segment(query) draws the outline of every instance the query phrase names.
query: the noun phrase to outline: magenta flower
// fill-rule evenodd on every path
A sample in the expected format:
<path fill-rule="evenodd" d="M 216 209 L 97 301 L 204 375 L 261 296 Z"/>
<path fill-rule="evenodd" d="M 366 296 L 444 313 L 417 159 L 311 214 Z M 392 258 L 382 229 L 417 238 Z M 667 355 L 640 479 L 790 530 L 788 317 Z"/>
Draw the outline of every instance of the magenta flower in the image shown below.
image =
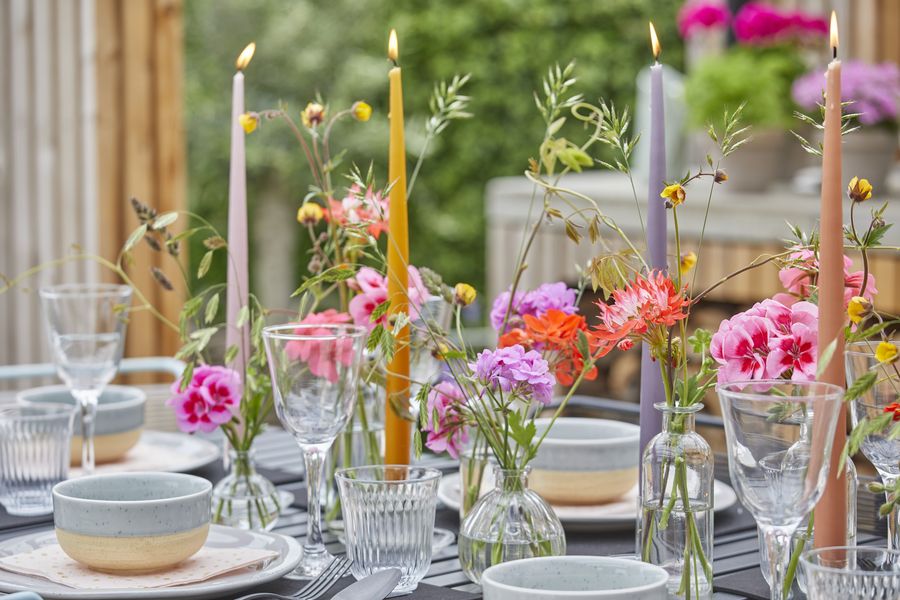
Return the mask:
<path fill-rule="evenodd" d="M 547 362 L 540 353 L 534 350 L 526 351 L 521 345 L 517 345 L 491 350 L 485 350 L 478 354 L 476 362 L 468 366 L 473 370 L 477 381 L 492 391 L 514 395 L 526 400 L 533 399 L 542 404 L 547 404 L 551 401 L 553 388 L 555 381 Z"/>
<path fill-rule="evenodd" d="M 349 312 L 356 325 L 363 326 L 370 330 L 374 328 L 376 324 L 385 324 L 388 315 L 383 315 L 373 322 L 371 316 L 375 309 L 388 299 L 387 278 L 376 270 L 369 267 L 363 267 L 349 283 L 350 287 L 360 292 L 349 303 Z M 410 314 L 414 319 L 419 310 L 429 296 L 418 271 L 414 266 L 408 266 L 408 295 L 410 303 Z"/>
<path fill-rule="evenodd" d="M 214 431 L 217 427 L 230 421 L 237 412 L 240 405 L 242 394 L 242 386 L 239 374 L 234 370 L 221 366 L 200 365 L 196 368 L 186 389 L 180 390 L 180 382 L 175 382 L 172 387 L 173 396 L 167 400 L 166 404 L 174 409 L 179 427 L 183 432 L 192 433 L 198 430 L 208 433 Z"/>
<path fill-rule="evenodd" d="M 828 31 L 828 23 L 822 18 L 802 12 L 783 12 L 768 4 L 755 2 L 744 5 L 734 18 L 733 28 L 737 41 L 746 44 L 760 45 L 777 43 L 792 39 L 824 36 Z"/>
<path fill-rule="evenodd" d="M 439 453 L 446 452 L 455 459 L 459 457 L 460 451 L 468 440 L 468 433 L 460 416 L 460 408 L 465 402 L 465 397 L 462 391 L 455 383 L 444 381 L 436 385 L 430 390 L 427 401 L 427 415 L 424 429 L 427 433 L 425 445 L 434 452 Z"/>
<path fill-rule="evenodd" d="M 701 30 L 726 27 L 730 21 L 731 15 L 725 3 L 721 1 L 714 1 L 692 0 L 684 4 L 678 14 L 678 26 L 680 34 L 684 39 L 688 39 Z"/>
<path fill-rule="evenodd" d="M 728 320 L 723 321 L 717 333 L 713 335 L 710 346 L 710 354 L 721 366 L 718 371 L 718 383 L 742 380 L 754 380 L 767 379 L 766 362 L 770 332 L 770 323 L 764 318 L 740 314 Z"/>
<path fill-rule="evenodd" d="M 493 304 L 490 316 L 491 324 L 495 330 L 500 331 L 505 320 L 507 321 L 506 330 L 524 326 L 523 316 L 528 315 L 541 318 L 550 310 L 559 310 L 567 314 L 573 314 L 578 312 L 577 301 L 577 290 L 568 287 L 563 281 L 554 283 L 544 283 L 534 290 L 527 292 L 516 292 L 508 320 L 505 319 L 510 299 L 510 292 L 506 291 L 498 295 Z"/>
<path fill-rule="evenodd" d="M 354 357 L 352 339 L 330 339 L 292 340 L 286 344 L 285 351 L 290 359 L 307 363 L 311 373 L 318 377 L 322 377 L 333 383 L 338 380 L 337 364 L 350 365 Z M 350 315 L 331 309 L 318 313 L 312 313 L 302 320 L 298 325 L 315 325 L 346 324 L 351 321 Z M 327 336 L 333 334 L 333 329 L 327 328 L 304 327 L 294 330 L 295 335 L 313 337 L 319 336 Z"/>
<path fill-rule="evenodd" d="M 814 251 L 807 249 L 800 249 L 791 254 L 788 259 L 790 264 L 779 271 L 779 279 L 789 294 L 777 294 L 775 299 L 788 306 L 798 300 L 804 300 L 809 298 L 813 290 L 813 285 L 818 273 L 818 261 Z M 862 285 L 863 271 L 850 272 L 853 265 L 852 259 L 844 255 L 844 273 L 845 283 L 844 302 L 845 308 L 852 297 L 858 295 Z M 870 272 L 864 295 L 870 301 L 877 293 L 876 283 L 874 277 Z"/>
<path fill-rule="evenodd" d="M 848 108 L 851 113 L 859 113 L 858 121 L 863 125 L 875 125 L 881 123 L 893 123 L 897 121 L 898 113 L 898 98 L 900 98 L 900 67 L 893 63 L 871 64 L 855 60 L 843 61 L 841 76 L 841 102 L 852 102 Z M 793 100 L 806 111 L 816 111 L 817 104 L 821 103 L 825 82 L 824 73 L 820 70 L 814 70 L 800 77 L 793 82 L 792 91 Z"/>

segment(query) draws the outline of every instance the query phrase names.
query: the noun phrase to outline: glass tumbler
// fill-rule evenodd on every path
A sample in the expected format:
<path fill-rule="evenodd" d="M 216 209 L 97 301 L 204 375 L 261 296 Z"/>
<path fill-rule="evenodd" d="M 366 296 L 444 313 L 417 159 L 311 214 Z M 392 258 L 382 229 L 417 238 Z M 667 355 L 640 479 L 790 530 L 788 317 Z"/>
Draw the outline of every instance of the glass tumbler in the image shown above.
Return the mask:
<path fill-rule="evenodd" d="M 900 551 L 874 547 L 863 547 L 842 546 L 824 548 L 808 551 L 801 556 L 801 564 L 806 576 L 808 600 L 830 600 L 841 599 L 864 600 L 892 600 L 900 598 Z"/>
<path fill-rule="evenodd" d="M 40 406 L 19 406 L 0 409 L 0 502 L 10 515 L 27 516 L 48 514 L 52 512 L 52 487 L 67 478 L 70 459 L 70 445 L 76 407 L 60 404 L 45 404 Z"/>
<path fill-rule="evenodd" d="M 341 469 L 336 474 L 343 508 L 347 555 L 352 561 L 351 573 L 358 579 L 388 568 L 400 568 L 402 575 L 394 593 L 407 593 L 413 591 L 430 567 L 432 555 L 432 533 L 434 526 L 437 492 L 441 476 L 440 470 L 429 468 L 388 465 Z"/>

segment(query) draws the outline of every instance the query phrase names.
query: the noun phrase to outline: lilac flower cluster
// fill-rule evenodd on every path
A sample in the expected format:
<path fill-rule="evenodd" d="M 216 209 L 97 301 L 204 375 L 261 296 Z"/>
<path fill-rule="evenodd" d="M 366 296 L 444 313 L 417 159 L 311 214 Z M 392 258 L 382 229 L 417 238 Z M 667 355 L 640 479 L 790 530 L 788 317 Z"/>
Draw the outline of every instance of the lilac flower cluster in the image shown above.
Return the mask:
<path fill-rule="evenodd" d="M 770 5 L 758 1 L 744 5 L 734 18 L 733 27 L 736 39 L 741 43 L 748 44 L 767 44 L 780 42 L 788 39 L 825 36 L 828 32 L 828 22 L 823 18 L 808 14 L 801 11 L 789 12 L 784 12 Z"/>
<path fill-rule="evenodd" d="M 727 26 L 731 17 L 727 5 L 722 0 L 691 0 L 683 5 L 678 14 L 678 28 L 682 37 L 688 39 L 698 32 L 706 29 L 723 28 Z"/>
<path fill-rule="evenodd" d="M 894 63 L 871 64 L 855 60 L 843 61 L 841 73 L 842 102 L 853 102 L 849 107 L 850 112 L 859 113 L 859 122 L 864 125 L 873 125 L 881 123 L 893 123 L 897 121 L 898 103 L 900 96 L 900 68 Z M 821 101 L 825 82 L 823 74 L 820 70 L 807 73 L 796 80 L 792 88 L 792 95 L 795 102 L 804 109 L 812 112 Z"/>
<path fill-rule="evenodd" d="M 510 305 L 510 291 L 499 294 L 493 303 L 490 318 L 491 324 L 495 330 L 500 331 L 505 320 L 507 321 L 507 329 L 522 326 L 522 316 L 529 315 L 540 317 L 552 309 L 559 310 L 567 314 L 573 314 L 577 312 L 577 291 L 567 286 L 564 282 L 546 283 L 529 292 L 516 292 L 513 300 L 509 319 L 505 319 L 507 310 Z"/>
<path fill-rule="evenodd" d="M 478 355 L 475 363 L 469 365 L 473 372 L 477 381 L 491 390 L 515 395 L 522 399 L 533 399 L 542 404 L 547 404 L 551 401 L 554 381 L 547 362 L 540 353 L 534 350 L 527 351 L 519 344 L 490 351 L 485 349 Z"/>

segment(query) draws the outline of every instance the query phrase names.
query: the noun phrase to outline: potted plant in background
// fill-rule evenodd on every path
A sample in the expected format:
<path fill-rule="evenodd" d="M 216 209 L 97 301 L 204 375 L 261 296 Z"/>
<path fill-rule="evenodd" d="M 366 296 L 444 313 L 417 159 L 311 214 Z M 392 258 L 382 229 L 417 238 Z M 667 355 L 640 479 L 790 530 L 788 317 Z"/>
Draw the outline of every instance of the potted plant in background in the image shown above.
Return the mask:
<path fill-rule="evenodd" d="M 866 177 L 874 188 L 884 190 L 888 174 L 896 159 L 898 140 L 897 104 L 900 99 L 900 69 L 895 63 L 869 64 L 862 61 L 850 60 L 842 62 L 842 102 L 849 102 L 847 110 L 855 115 L 851 123 L 859 129 L 845 136 L 842 148 L 844 171 Z M 817 113 L 822 99 L 825 79 L 821 68 L 811 71 L 798 78 L 792 86 L 792 96 L 799 107 L 808 114 Z"/>
<path fill-rule="evenodd" d="M 726 49 L 728 29 L 731 18 L 731 14 L 725 2 L 721 0 L 690 0 L 683 5 L 678 14 L 678 27 L 680 35 L 685 41 L 685 61 L 688 72 L 699 64 L 703 58 L 719 55 Z"/>

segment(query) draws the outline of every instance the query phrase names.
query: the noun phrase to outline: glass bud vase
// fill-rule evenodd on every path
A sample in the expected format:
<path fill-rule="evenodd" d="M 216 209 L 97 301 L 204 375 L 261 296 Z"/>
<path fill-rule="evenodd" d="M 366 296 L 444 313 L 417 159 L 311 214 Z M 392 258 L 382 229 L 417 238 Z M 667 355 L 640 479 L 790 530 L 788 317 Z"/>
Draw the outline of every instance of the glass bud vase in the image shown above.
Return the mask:
<path fill-rule="evenodd" d="M 458 539 L 459 557 L 464 574 L 474 583 L 479 583 L 484 570 L 499 563 L 526 558 L 565 555 L 566 541 L 562 524 L 549 504 L 535 492 L 528 488 L 528 474 L 530 468 L 509 470 L 494 466 L 494 489 L 479 500 L 462 522 Z"/>
<path fill-rule="evenodd" d="M 655 408 L 663 413 L 663 430 L 649 442 L 642 455 L 640 544 L 639 551 L 642 560 L 662 567 L 669 573 L 668 598 L 701 600 L 712 598 L 712 560 L 714 459 L 709 443 L 695 431 L 695 413 L 703 408 L 702 403 L 680 408 L 658 403 Z"/>
<path fill-rule="evenodd" d="M 281 508 L 278 493 L 273 483 L 255 471 L 253 451 L 240 451 L 230 450 L 229 455 L 230 472 L 214 486 L 212 494 L 212 523 L 244 529 L 268 531 L 276 524 Z"/>

